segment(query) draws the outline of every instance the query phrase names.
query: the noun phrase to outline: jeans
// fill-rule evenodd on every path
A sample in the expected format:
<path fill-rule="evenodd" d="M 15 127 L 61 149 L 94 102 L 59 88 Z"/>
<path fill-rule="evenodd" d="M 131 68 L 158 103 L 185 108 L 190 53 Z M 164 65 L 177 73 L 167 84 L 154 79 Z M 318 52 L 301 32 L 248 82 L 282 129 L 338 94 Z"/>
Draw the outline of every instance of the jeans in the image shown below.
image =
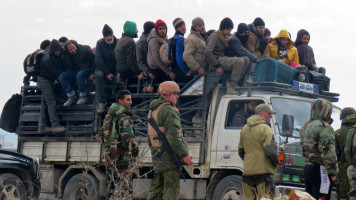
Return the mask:
<path fill-rule="evenodd" d="M 39 87 L 42 92 L 41 104 L 40 113 L 40 117 L 38 126 L 40 127 L 44 127 L 48 125 L 47 115 L 48 115 L 50 122 L 52 126 L 55 126 L 59 124 L 59 120 L 58 115 L 57 115 L 55 106 L 56 104 L 56 100 L 54 96 L 53 87 L 53 81 L 51 81 L 45 78 L 38 76 L 37 81 L 37 83 Z"/>
<path fill-rule="evenodd" d="M 106 101 L 105 90 L 105 86 L 106 78 L 102 70 L 96 69 L 95 72 L 95 78 L 96 90 L 95 95 L 96 93 L 96 99 L 101 103 L 105 103 Z"/>
<path fill-rule="evenodd" d="M 85 93 L 86 91 L 86 81 L 89 77 L 91 75 L 90 71 L 89 71 L 82 69 L 83 70 L 75 71 L 66 71 L 60 74 L 58 78 L 58 79 L 62 86 L 64 91 L 66 94 L 72 91 L 74 91 L 73 90 L 72 84 L 76 78 L 79 93 Z"/>

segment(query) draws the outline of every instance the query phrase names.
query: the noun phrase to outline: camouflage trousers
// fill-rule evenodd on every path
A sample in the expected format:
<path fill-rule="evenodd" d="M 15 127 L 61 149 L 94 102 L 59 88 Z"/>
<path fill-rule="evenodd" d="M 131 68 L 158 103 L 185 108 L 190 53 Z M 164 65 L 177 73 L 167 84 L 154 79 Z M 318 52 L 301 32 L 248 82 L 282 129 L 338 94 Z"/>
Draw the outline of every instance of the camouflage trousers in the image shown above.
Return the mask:
<path fill-rule="evenodd" d="M 147 199 L 150 200 L 162 200 L 160 199 L 167 200 L 179 200 L 180 196 L 180 173 L 178 170 L 174 169 L 166 172 L 159 173 L 155 173 L 154 175 L 154 179 L 153 184 L 148 197 Z"/>
<path fill-rule="evenodd" d="M 347 169 L 347 175 L 350 185 L 350 191 L 355 190 L 356 188 L 356 166 L 352 165 L 350 165 Z M 356 199 L 355 195 L 354 197 L 350 198 L 352 200 L 356 200 Z"/>
<path fill-rule="evenodd" d="M 127 167 L 123 168 L 118 166 L 116 166 L 117 160 L 117 158 L 112 158 L 107 155 L 106 153 L 105 158 L 106 180 L 106 198 L 109 199 L 112 195 L 114 200 L 115 199 L 131 199 L 126 197 L 132 196 L 132 173 L 130 173 Z"/>
<path fill-rule="evenodd" d="M 275 188 L 273 182 L 273 175 L 271 174 L 260 174 L 262 175 L 258 175 L 244 176 L 242 177 L 243 181 L 243 200 L 247 200 L 260 199 L 264 197 L 267 198 L 272 198 L 274 195 L 274 190 Z"/>
<path fill-rule="evenodd" d="M 218 58 L 218 62 L 222 67 L 223 69 L 227 71 L 231 71 L 231 75 L 230 80 L 238 82 L 243 78 L 249 66 L 250 62 L 248 58 L 246 56 L 242 57 L 231 57 L 223 56 Z"/>
<path fill-rule="evenodd" d="M 350 185 L 347 174 L 348 165 L 345 163 L 339 163 L 339 172 L 337 176 L 337 184 L 336 188 L 337 194 L 337 198 L 341 200 L 346 199 L 344 200 L 349 199 L 349 197 L 347 193 L 350 191 Z"/>

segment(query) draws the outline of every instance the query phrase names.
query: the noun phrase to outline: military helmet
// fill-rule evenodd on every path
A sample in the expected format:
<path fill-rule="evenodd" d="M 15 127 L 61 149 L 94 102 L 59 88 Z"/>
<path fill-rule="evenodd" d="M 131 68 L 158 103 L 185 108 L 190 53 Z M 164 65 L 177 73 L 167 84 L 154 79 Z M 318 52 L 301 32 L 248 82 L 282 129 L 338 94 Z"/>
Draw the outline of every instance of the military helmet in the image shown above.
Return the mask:
<path fill-rule="evenodd" d="M 158 89 L 157 92 L 162 95 L 168 95 L 172 93 L 178 93 L 180 92 L 180 88 L 176 82 L 172 81 L 165 81 L 160 84 Z"/>
<path fill-rule="evenodd" d="M 340 116 L 340 120 L 341 120 L 347 116 L 351 114 L 355 114 L 356 112 L 356 110 L 354 108 L 350 107 L 348 107 L 344 108 L 341 112 Z"/>

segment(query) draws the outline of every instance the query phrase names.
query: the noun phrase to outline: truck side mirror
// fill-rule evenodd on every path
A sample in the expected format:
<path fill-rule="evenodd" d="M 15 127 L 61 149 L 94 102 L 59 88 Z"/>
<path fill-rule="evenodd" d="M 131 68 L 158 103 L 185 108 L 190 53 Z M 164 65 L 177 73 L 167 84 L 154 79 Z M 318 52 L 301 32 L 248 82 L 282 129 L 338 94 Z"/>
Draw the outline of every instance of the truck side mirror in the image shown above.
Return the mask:
<path fill-rule="evenodd" d="M 282 132 L 281 134 L 282 136 L 291 137 L 293 136 L 294 118 L 294 116 L 292 115 L 283 114 L 282 125 Z"/>

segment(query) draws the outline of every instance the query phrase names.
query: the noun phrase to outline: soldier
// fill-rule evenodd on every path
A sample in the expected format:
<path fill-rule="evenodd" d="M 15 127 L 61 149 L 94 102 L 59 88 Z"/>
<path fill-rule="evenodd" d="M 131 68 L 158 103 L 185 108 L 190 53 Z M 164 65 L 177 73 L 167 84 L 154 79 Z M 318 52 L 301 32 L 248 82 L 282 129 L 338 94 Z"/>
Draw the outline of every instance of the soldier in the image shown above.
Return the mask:
<path fill-rule="evenodd" d="M 348 199 L 348 195 L 347 194 L 350 190 L 350 185 L 348 181 L 347 175 L 347 171 L 348 165 L 344 151 L 347 136 L 349 131 L 356 122 L 356 118 L 353 117 L 356 113 L 355 109 L 351 107 L 347 107 L 342 110 L 340 117 L 340 120 L 342 120 L 342 124 L 341 128 L 335 131 L 335 135 L 336 151 L 338 162 L 339 172 L 337 178 L 338 182 L 337 183 L 337 193 L 338 199 Z"/>
<path fill-rule="evenodd" d="M 103 129 L 105 152 L 105 159 L 107 179 L 107 199 L 114 193 L 115 186 L 120 183 L 119 178 L 125 177 L 129 177 L 131 175 L 127 175 L 128 170 L 127 170 L 132 160 L 138 156 L 138 145 L 135 140 L 135 134 L 134 125 L 131 119 L 132 114 L 130 110 L 132 102 L 131 96 L 129 90 L 120 90 L 117 94 L 116 98 L 118 103 L 113 103 L 108 110 L 108 113 L 105 117 L 103 125 Z M 127 190 L 131 190 L 129 185 L 125 185 L 121 187 L 125 190 L 121 190 L 119 196 L 126 195 Z M 125 184 L 127 182 L 122 180 L 121 184 Z"/>
<path fill-rule="evenodd" d="M 176 156 L 178 162 L 183 162 L 189 165 L 193 164 L 192 157 L 189 153 L 187 145 L 183 139 L 183 135 L 179 111 L 175 106 L 177 102 L 180 89 L 176 83 L 172 81 L 165 81 L 159 85 L 158 92 L 162 97 L 151 102 L 148 118 L 153 118 L 155 122 L 156 128 L 149 123 L 148 126 L 148 141 L 151 151 L 154 170 L 154 181 L 148 197 L 149 200 L 157 199 L 172 200 L 178 200 L 180 197 L 180 169 L 177 169 L 177 163 L 173 161 L 172 157 Z M 166 137 L 166 143 L 160 139 L 156 139 L 161 134 L 156 131 L 158 128 L 160 132 L 163 132 Z M 170 155 L 169 146 L 173 151 Z M 168 148 L 163 149 L 162 147 L 168 145 Z"/>
<path fill-rule="evenodd" d="M 278 163 L 277 152 L 277 145 L 274 139 L 274 135 L 271 128 L 268 125 L 272 116 L 272 114 L 277 113 L 265 104 L 260 104 L 255 108 L 256 114 L 247 119 L 247 123 L 243 128 L 240 135 L 239 150 L 239 156 L 244 160 L 243 173 L 243 200 L 260 199 L 263 197 L 267 197 L 274 194 L 273 174 L 274 174 Z"/>
<path fill-rule="evenodd" d="M 356 126 L 354 125 L 348 132 L 347 134 L 344 151 L 347 163 L 347 175 L 350 187 L 350 191 L 349 195 L 351 200 L 355 200 L 356 194 L 355 196 L 356 188 L 356 155 L 356 139 L 355 135 L 356 131 Z M 356 117 L 356 114 L 352 114 L 347 117 L 348 118 L 353 120 L 351 121 L 355 121 Z"/>
<path fill-rule="evenodd" d="M 304 158 L 306 164 L 304 168 L 305 187 L 305 191 L 312 195 L 314 198 L 319 199 L 330 200 L 332 184 L 335 182 L 338 169 L 337 164 L 337 159 L 335 149 L 335 143 L 334 130 L 330 125 L 332 122 L 331 113 L 332 115 L 332 105 L 329 101 L 322 99 L 317 99 L 312 102 L 311 111 L 311 116 L 310 120 L 306 122 L 300 132 L 300 139 L 302 150 L 302 155 Z"/>

